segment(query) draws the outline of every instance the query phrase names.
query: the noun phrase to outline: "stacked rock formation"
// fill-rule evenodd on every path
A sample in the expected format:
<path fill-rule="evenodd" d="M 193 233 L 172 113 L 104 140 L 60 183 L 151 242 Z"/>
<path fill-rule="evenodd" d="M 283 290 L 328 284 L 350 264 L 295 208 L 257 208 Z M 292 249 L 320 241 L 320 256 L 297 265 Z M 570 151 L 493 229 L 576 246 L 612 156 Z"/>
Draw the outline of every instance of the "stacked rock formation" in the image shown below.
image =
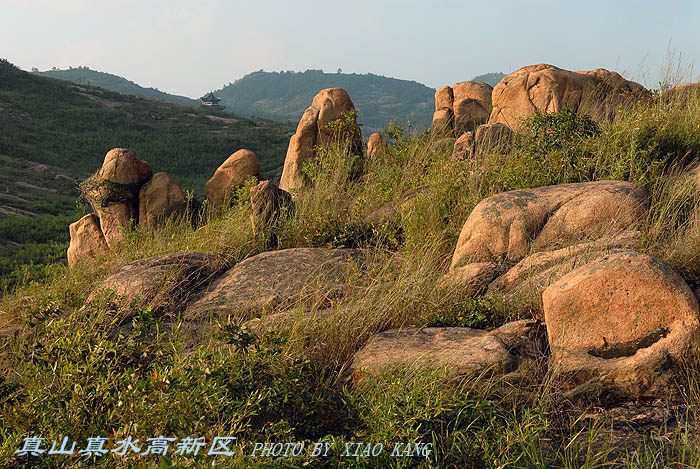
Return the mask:
<path fill-rule="evenodd" d="M 314 147 L 326 145 L 346 138 L 350 145 L 349 150 L 355 154 L 362 155 L 362 140 L 360 128 L 355 125 L 354 116 L 349 126 L 344 126 L 340 129 L 332 124 L 354 112 L 355 108 L 347 92 L 341 88 L 329 88 L 321 91 L 315 96 L 310 107 L 306 110 L 300 120 L 295 133 L 290 139 L 280 183 L 280 188 L 287 191 L 300 189 L 309 183 L 307 176 L 303 173 L 302 168 L 304 163 L 314 158 Z"/>
<path fill-rule="evenodd" d="M 435 96 L 435 110 L 432 123 L 432 129 L 435 134 L 451 136 L 459 136 L 465 132 L 475 130 L 477 126 L 488 121 L 491 110 L 491 102 L 492 88 L 486 83 L 466 81 L 455 84 L 453 87 L 446 86 L 436 91 Z"/>
<path fill-rule="evenodd" d="M 150 226 L 155 226 L 167 218 L 177 216 L 183 213 L 185 208 L 185 195 L 181 188 L 165 173 L 159 173 L 153 176 L 150 166 L 127 149 L 116 148 L 107 152 L 102 166 L 96 173 L 81 184 L 81 191 L 96 213 L 85 216 L 70 226 L 71 241 L 67 254 L 69 266 L 74 266 L 79 259 L 86 257 L 94 257 L 109 252 L 122 240 L 124 229 L 135 223 L 142 222 Z"/>

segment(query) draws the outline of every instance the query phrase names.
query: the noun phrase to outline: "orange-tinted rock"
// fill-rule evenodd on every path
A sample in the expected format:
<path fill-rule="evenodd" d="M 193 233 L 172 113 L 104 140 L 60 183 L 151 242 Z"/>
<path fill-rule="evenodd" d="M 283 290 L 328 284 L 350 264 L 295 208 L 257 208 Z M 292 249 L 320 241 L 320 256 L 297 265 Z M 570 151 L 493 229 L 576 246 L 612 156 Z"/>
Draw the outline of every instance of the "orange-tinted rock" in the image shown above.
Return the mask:
<path fill-rule="evenodd" d="M 434 135 L 442 136 L 446 135 L 451 137 L 453 135 L 454 117 L 453 111 L 448 108 L 442 108 L 434 112 L 431 129 Z"/>
<path fill-rule="evenodd" d="M 602 69 L 579 72 L 568 71 L 546 64 L 538 64 L 524 67 L 508 75 L 493 89 L 492 98 L 493 107 L 488 123 L 502 123 L 517 131 L 521 126 L 520 119 L 529 117 L 537 112 L 555 113 L 567 106 L 574 112 L 584 112 L 597 119 L 607 118 L 612 116 L 616 107 L 632 103 L 637 100 L 651 98 L 650 92 L 640 85 L 622 78 L 619 74 Z"/>
<path fill-rule="evenodd" d="M 97 211 L 97 215 L 99 219 L 102 232 L 109 248 L 114 249 L 123 238 L 125 229 L 129 229 L 134 221 L 136 220 L 137 214 L 133 205 L 124 203 L 110 205 L 102 208 Z"/>
<path fill-rule="evenodd" d="M 471 159 L 474 153 L 474 136 L 473 132 L 464 132 L 460 137 L 456 139 L 453 149 L 453 157 L 454 157 L 460 160 L 467 160 Z"/>
<path fill-rule="evenodd" d="M 452 109 L 454 100 L 453 89 L 448 86 L 444 86 L 436 91 L 435 96 L 435 111 L 436 111 L 442 108 L 447 108 Z"/>
<path fill-rule="evenodd" d="M 155 226 L 166 219 L 179 216 L 183 214 L 186 206 L 185 195 L 180 186 L 165 173 L 161 172 L 155 174 L 150 181 L 143 185 L 139 193 L 139 222 L 151 226 Z"/>
<path fill-rule="evenodd" d="M 491 151 L 500 152 L 504 153 L 508 151 L 513 141 L 513 131 L 506 125 L 500 123 L 482 124 L 476 129 L 474 137 L 474 150 L 475 154 L 484 154 Z"/>
<path fill-rule="evenodd" d="M 387 149 L 387 145 L 381 134 L 376 132 L 369 136 L 367 147 L 367 151 L 366 153 L 368 158 L 377 155 L 382 155 L 386 154 Z"/>
<path fill-rule="evenodd" d="M 329 88 L 321 91 L 315 96 L 310 107 L 306 110 L 297 127 L 296 133 L 291 137 L 286 156 L 280 183 L 280 188 L 287 191 L 298 190 L 309 184 L 307 176 L 302 171 L 303 164 L 314 158 L 314 145 L 326 145 L 333 142 L 347 139 L 350 145 L 349 151 L 355 154 L 362 154 L 362 142 L 361 133 L 354 121 L 349 123 L 352 130 L 345 125 L 342 132 L 335 130 L 333 123 L 351 114 L 355 108 L 347 92 L 341 88 Z"/>
<path fill-rule="evenodd" d="M 107 153 L 102 166 L 96 173 L 81 184 L 82 192 L 90 203 L 95 211 L 105 206 L 115 203 L 124 203 L 136 205 L 138 198 L 138 193 L 142 185 L 152 177 L 152 171 L 148 163 L 140 159 L 129 150 L 122 148 L 114 148 Z"/>
<path fill-rule="evenodd" d="M 491 99 L 492 89 L 488 84 L 477 82 L 466 81 L 457 83 L 452 87 L 454 95 L 454 101 L 452 109 L 454 114 L 454 123 L 455 133 L 458 135 L 466 131 L 473 131 L 478 126 L 487 122 L 492 109 Z"/>
<path fill-rule="evenodd" d="M 211 207 L 216 208 L 223 206 L 225 202 L 229 200 L 234 190 L 242 186 L 245 180 L 250 177 L 260 178 L 260 164 L 257 155 L 251 151 L 242 149 L 235 152 L 226 159 L 217 169 L 214 174 L 207 182 L 205 186 L 208 201 Z"/>
<path fill-rule="evenodd" d="M 587 390 L 608 388 L 606 392 L 635 398 L 646 397 L 667 397 L 673 393 L 672 381 L 680 375 L 679 367 L 697 341 L 700 324 L 697 299 L 684 280 L 665 263 L 649 256 L 627 250 L 587 264 L 569 273 L 546 289 L 542 296 L 554 371 L 570 386 L 584 386 Z"/>
<path fill-rule="evenodd" d="M 518 261 L 526 256 L 531 250 L 540 251 L 613 235 L 631 228 L 646 215 L 649 203 L 647 191 L 642 187 L 623 181 L 599 181 L 583 183 L 567 184 L 506 192 L 482 200 L 470 214 L 460 234 L 452 261 L 451 270 L 475 262 L 497 262 L 504 258 L 510 261 Z"/>
<path fill-rule="evenodd" d="M 71 268 L 79 261 L 86 258 L 93 258 L 109 252 L 109 248 L 100 229 L 99 221 L 95 214 L 90 214 L 83 217 L 79 220 L 71 224 L 69 228 L 70 234 L 70 245 L 67 251 L 68 264 Z"/>

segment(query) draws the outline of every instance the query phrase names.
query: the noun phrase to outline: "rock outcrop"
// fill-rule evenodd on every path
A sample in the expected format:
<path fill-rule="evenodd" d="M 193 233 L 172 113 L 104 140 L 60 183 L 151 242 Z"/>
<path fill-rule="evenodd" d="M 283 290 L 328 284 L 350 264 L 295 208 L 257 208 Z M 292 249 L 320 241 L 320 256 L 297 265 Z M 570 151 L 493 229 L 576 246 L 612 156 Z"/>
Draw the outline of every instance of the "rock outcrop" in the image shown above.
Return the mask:
<path fill-rule="evenodd" d="M 630 251 L 615 254 L 587 264 L 567 274 L 544 291 L 542 297 L 549 341 L 552 352 L 551 362 L 556 375 L 578 394 L 591 394 L 605 398 L 636 398 L 667 397 L 672 394 L 674 381 L 679 377 L 679 367 L 697 341 L 700 322 L 697 299 L 685 281 L 665 263 L 652 257 Z"/>
<path fill-rule="evenodd" d="M 300 301 L 307 303 L 321 302 L 331 295 L 335 295 L 349 287 L 348 277 L 360 269 L 364 259 L 364 252 L 356 249 L 293 248 L 284 250 L 265 252 L 244 260 L 223 274 L 195 299 L 189 303 L 183 315 L 184 320 L 192 322 L 200 321 L 210 318 L 224 318 L 228 315 L 233 315 L 234 319 L 245 320 L 264 313 L 272 313 L 291 306 Z"/>
<path fill-rule="evenodd" d="M 475 157 L 482 156 L 490 152 L 506 153 L 510 148 L 513 140 L 514 134 L 510 128 L 503 124 L 496 123 L 494 124 L 483 124 L 478 126 L 475 131 L 464 132 L 454 143 L 453 152 L 453 157 L 459 160 L 471 160 Z"/>
<path fill-rule="evenodd" d="M 347 92 L 341 88 L 329 88 L 321 91 L 315 96 L 310 107 L 305 111 L 289 144 L 280 183 L 280 188 L 287 191 L 299 190 L 310 182 L 301 169 L 304 163 L 313 159 L 315 146 L 322 146 L 346 138 L 350 145 L 349 150 L 355 154 L 362 154 L 362 142 L 361 133 L 358 126 L 352 125 L 353 129 L 349 129 L 345 126 L 340 130 L 332 124 L 353 112 L 355 108 Z"/>
<path fill-rule="evenodd" d="M 413 369 L 434 370 L 444 367 L 448 367 L 450 379 L 462 379 L 488 375 L 508 373 L 516 370 L 523 361 L 535 359 L 539 352 L 538 326 L 534 321 L 525 320 L 510 323 L 490 332 L 466 328 L 457 327 L 389 330 L 376 335 L 354 356 L 350 371 L 355 382 L 361 382 L 368 376 L 376 376 L 400 367 Z"/>
<path fill-rule="evenodd" d="M 367 145 L 367 150 L 366 154 L 368 158 L 373 157 L 377 155 L 382 155 L 386 154 L 387 150 L 387 146 L 386 142 L 380 133 L 376 132 L 369 136 L 369 139 Z"/>
<path fill-rule="evenodd" d="M 271 226 L 283 216 L 290 208 L 292 203 L 291 196 L 288 192 L 282 190 L 277 187 L 270 181 L 263 181 L 250 190 L 250 199 L 252 208 L 251 221 L 254 234 L 267 227 Z"/>
<path fill-rule="evenodd" d="M 673 87 L 664 92 L 663 97 L 666 102 L 677 102 L 683 105 L 685 104 L 694 97 L 700 98 L 700 83 L 683 83 L 685 84 L 680 84 Z"/>
<path fill-rule="evenodd" d="M 99 225 L 99 220 L 95 214 L 88 214 L 70 225 L 69 229 L 70 233 L 70 244 L 67 251 L 68 265 L 73 268 L 82 258 L 93 258 L 109 252 L 109 248 L 105 240 Z"/>
<path fill-rule="evenodd" d="M 155 174 L 150 181 L 143 185 L 139 193 L 139 223 L 145 224 L 152 227 L 157 226 L 168 218 L 175 218 L 183 215 L 186 207 L 185 193 L 177 183 L 169 177 L 167 173 L 161 172 Z"/>
<path fill-rule="evenodd" d="M 166 313 L 174 316 L 196 290 L 202 288 L 208 283 L 225 267 L 225 263 L 216 256 L 193 252 L 189 253 L 181 252 L 143 259 L 124 265 L 106 277 L 97 289 L 89 296 L 88 301 L 93 301 L 98 297 L 98 293 L 107 290 L 114 291 L 114 300 L 118 306 L 115 317 L 108 315 L 103 318 L 108 322 L 115 320 L 121 322 L 131 317 L 141 308 L 150 307 L 153 313 L 159 316 Z"/>
<path fill-rule="evenodd" d="M 474 133 L 470 131 L 465 132 L 455 140 L 453 148 L 453 157 L 459 160 L 471 160 L 474 153 Z"/>
<path fill-rule="evenodd" d="M 114 148 L 107 153 L 100 169 L 92 176 L 81 184 L 82 192 L 95 211 L 106 206 L 116 203 L 124 203 L 133 206 L 137 205 L 139 189 L 152 177 L 152 171 L 148 163 L 140 159 L 132 152 L 123 148 Z"/>
<path fill-rule="evenodd" d="M 97 215 L 100 221 L 100 225 L 105 239 L 109 248 L 113 250 L 122 240 L 124 236 L 124 231 L 129 229 L 136 220 L 138 214 L 136 204 L 130 203 L 115 203 L 104 207 L 97 210 Z"/>
<path fill-rule="evenodd" d="M 244 149 L 240 149 L 229 156 L 217 169 L 213 175 L 206 183 L 205 189 L 209 206 L 216 210 L 223 207 L 226 202 L 229 201 L 235 189 L 241 187 L 246 179 L 250 177 L 255 177 L 260 179 L 260 164 L 257 155 L 251 151 Z"/>
<path fill-rule="evenodd" d="M 618 181 L 598 181 L 592 182 L 567 184 L 501 193 L 481 201 L 470 214 L 461 231 L 452 260 L 451 269 L 456 269 L 473 262 L 497 262 L 502 259 L 513 262 L 519 261 L 530 253 L 559 247 L 618 233 L 630 229 L 646 214 L 649 202 L 647 190 L 630 182 Z"/>
<path fill-rule="evenodd" d="M 491 110 L 491 99 L 492 89 L 489 85 L 479 82 L 466 81 L 454 84 L 453 87 L 446 86 L 436 91 L 435 96 L 435 110 L 432 123 L 432 132 L 437 135 L 461 135 L 466 132 L 475 130 L 477 126 L 488 121 Z"/>
<path fill-rule="evenodd" d="M 641 99 L 651 99 L 651 93 L 641 85 L 622 78 L 619 74 L 602 69 L 587 71 L 568 71 L 546 64 L 538 64 L 524 67 L 508 75 L 497 84 L 492 93 L 492 110 L 488 123 L 502 123 L 517 131 L 521 126 L 520 119 L 529 117 L 537 112 L 553 113 L 567 107 L 574 112 L 584 112 L 599 120 L 611 117 L 618 106 L 630 104 Z"/>

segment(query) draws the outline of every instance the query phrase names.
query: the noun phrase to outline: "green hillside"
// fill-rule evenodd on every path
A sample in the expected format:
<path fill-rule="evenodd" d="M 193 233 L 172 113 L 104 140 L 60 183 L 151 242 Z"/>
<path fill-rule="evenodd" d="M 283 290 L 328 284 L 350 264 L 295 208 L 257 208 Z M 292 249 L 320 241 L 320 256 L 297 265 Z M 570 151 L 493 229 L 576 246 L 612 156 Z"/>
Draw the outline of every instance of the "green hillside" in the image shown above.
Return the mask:
<path fill-rule="evenodd" d="M 25 264 L 41 264 L 64 259 L 68 240 L 68 224 L 79 217 L 75 204 L 77 195 L 76 184 L 99 168 L 107 151 L 115 147 L 127 147 L 148 162 L 155 172 L 166 171 L 184 188 L 201 197 L 204 192 L 204 183 L 231 153 L 241 148 L 249 148 L 260 157 L 263 174 L 268 177 L 279 177 L 292 127 L 285 123 L 243 118 L 202 107 L 188 107 L 121 94 L 94 87 L 85 87 L 25 72 L 2 59 L 0 68 L 0 277 Z"/>
<path fill-rule="evenodd" d="M 64 70 L 57 69 L 44 71 L 33 70 L 32 73 L 37 75 L 69 81 L 79 84 L 89 86 L 95 86 L 123 94 L 163 100 L 167 102 L 184 105 L 198 105 L 199 101 L 187 97 L 169 94 L 154 88 L 145 88 L 135 83 L 117 75 L 96 71 L 84 66 L 83 67 L 71 68 Z"/>
<path fill-rule="evenodd" d="M 319 90 L 332 87 L 343 87 L 350 95 L 359 113 L 359 117 L 365 135 L 383 129 L 389 121 L 396 121 L 403 124 L 410 122 L 413 128 L 424 129 L 430 127 L 433 111 L 435 90 L 419 83 L 371 74 L 359 74 L 325 73 L 320 70 L 308 70 L 304 72 L 253 72 L 215 92 L 231 112 L 242 115 L 284 120 L 298 120 Z"/>

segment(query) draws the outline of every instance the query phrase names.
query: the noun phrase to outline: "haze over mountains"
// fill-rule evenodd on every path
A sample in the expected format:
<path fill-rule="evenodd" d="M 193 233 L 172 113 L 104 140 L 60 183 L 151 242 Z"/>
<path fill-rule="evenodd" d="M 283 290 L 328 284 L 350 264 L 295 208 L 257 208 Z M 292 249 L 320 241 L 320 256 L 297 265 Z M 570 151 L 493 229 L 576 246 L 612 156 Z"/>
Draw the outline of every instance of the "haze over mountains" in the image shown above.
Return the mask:
<path fill-rule="evenodd" d="M 353 98 L 359 112 L 359 121 L 364 127 L 365 133 L 379 131 L 392 121 L 422 130 L 430 127 L 432 117 L 434 89 L 416 82 L 381 76 L 369 73 L 365 74 L 326 73 L 320 70 L 307 70 L 303 72 L 266 72 L 261 70 L 249 74 L 217 90 L 212 90 L 226 107 L 225 111 L 247 117 L 258 117 L 276 120 L 297 120 L 319 89 L 338 87 L 346 89 Z M 83 67 L 62 70 L 34 71 L 35 74 L 61 79 L 84 85 L 97 86 L 124 94 L 130 94 L 185 105 L 199 105 L 200 100 L 169 94 L 154 88 L 145 88 L 125 78 Z M 491 73 L 472 78 L 494 86 L 505 75 L 501 73 Z"/>

